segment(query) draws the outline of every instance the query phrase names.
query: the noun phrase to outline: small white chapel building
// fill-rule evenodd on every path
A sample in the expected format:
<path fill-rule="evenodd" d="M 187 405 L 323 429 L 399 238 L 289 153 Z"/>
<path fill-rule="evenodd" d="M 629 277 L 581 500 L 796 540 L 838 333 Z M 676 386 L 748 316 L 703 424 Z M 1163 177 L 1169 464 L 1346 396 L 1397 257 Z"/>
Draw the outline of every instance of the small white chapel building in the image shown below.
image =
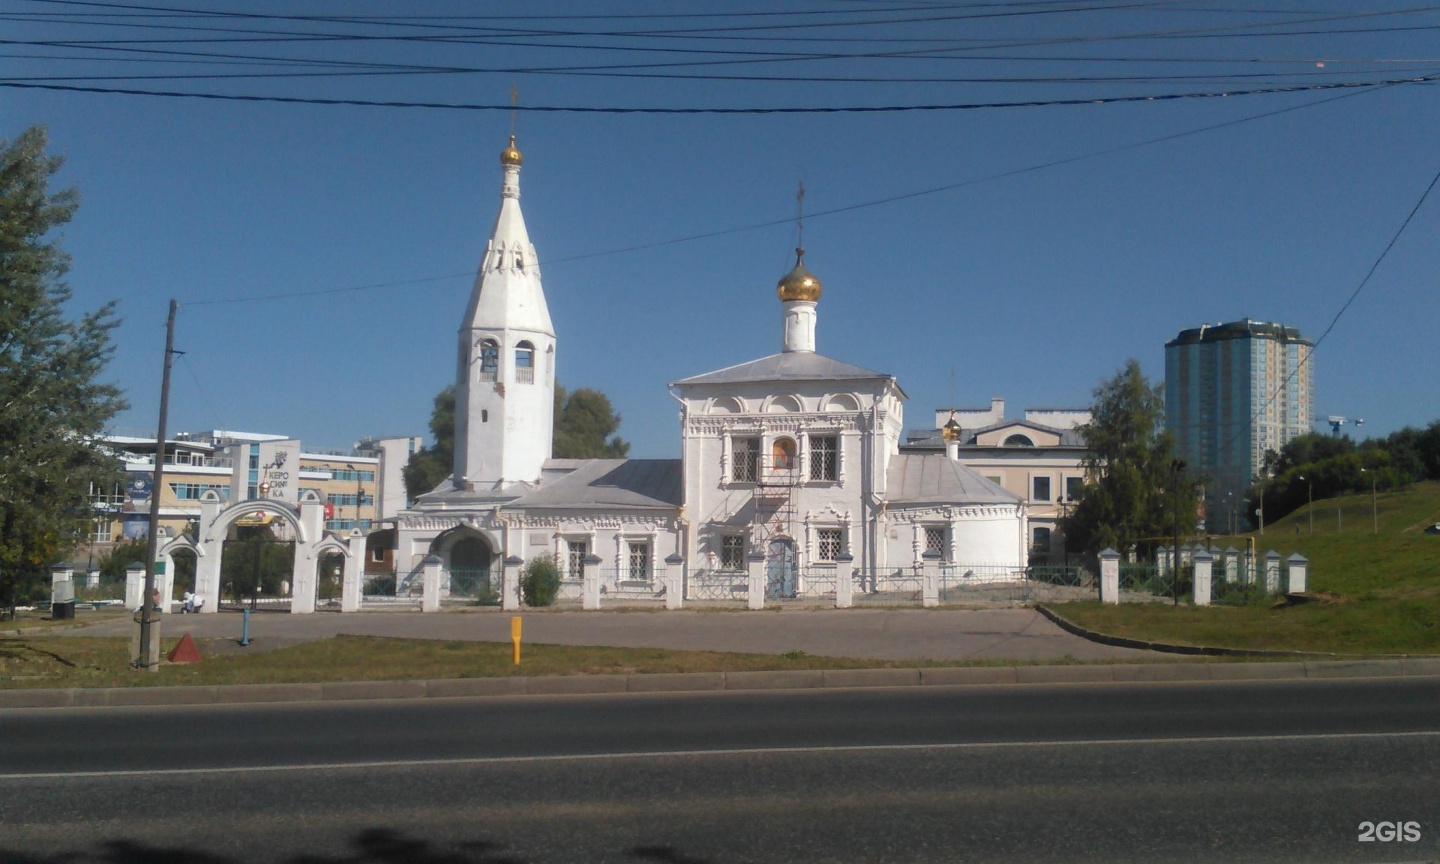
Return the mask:
<path fill-rule="evenodd" d="M 867 370 L 817 353 L 817 311 L 823 285 L 805 266 L 801 248 L 794 269 L 778 282 L 782 349 L 775 354 L 673 382 L 670 389 L 681 405 L 681 459 L 551 459 L 557 341 L 541 282 L 539 258 L 526 230 L 519 203 L 520 155 L 513 138 L 501 155 L 503 178 L 500 209 L 460 328 L 456 373 L 456 444 L 453 476 L 398 516 L 396 562 L 402 580 L 437 564 L 447 585 L 488 578 L 542 554 L 553 554 L 563 573 L 562 596 L 579 596 L 588 570 L 597 567 L 602 595 L 658 598 L 678 589 L 685 600 L 732 599 L 745 590 L 744 574 L 763 563 L 767 598 L 835 593 L 837 566 L 843 560 L 861 588 L 883 588 L 887 580 L 929 568 L 1018 579 L 1026 565 L 1027 513 L 1024 499 L 960 464 L 957 441 L 943 453 L 900 453 L 905 395 L 894 375 Z"/>

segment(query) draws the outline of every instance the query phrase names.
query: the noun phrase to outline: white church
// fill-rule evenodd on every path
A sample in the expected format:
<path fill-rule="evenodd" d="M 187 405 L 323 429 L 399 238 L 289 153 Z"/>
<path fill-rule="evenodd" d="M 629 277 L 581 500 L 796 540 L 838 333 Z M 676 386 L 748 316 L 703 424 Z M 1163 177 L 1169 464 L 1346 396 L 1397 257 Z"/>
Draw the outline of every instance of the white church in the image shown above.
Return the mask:
<path fill-rule="evenodd" d="M 453 476 L 398 515 L 396 560 L 401 579 L 438 566 L 447 586 L 478 577 L 499 585 L 498 573 L 541 555 L 553 555 L 563 574 L 562 595 L 664 599 L 670 608 L 695 600 L 747 600 L 801 598 L 837 593 L 837 573 L 850 573 L 856 591 L 876 591 L 923 572 L 1018 579 L 1026 564 L 1027 502 L 959 463 L 956 441 L 943 453 L 900 453 L 905 394 L 894 376 L 854 366 L 817 353 L 817 312 L 823 289 L 797 249 L 796 266 L 778 282 L 780 352 L 671 383 L 681 407 L 681 459 L 552 459 L 557 339 L 547 306 L 536 248 L 529 238 L 520 207 L 521 154 L 513 137 L 502 155 L 501 204 L 458 336 L 455 456 Z"/>

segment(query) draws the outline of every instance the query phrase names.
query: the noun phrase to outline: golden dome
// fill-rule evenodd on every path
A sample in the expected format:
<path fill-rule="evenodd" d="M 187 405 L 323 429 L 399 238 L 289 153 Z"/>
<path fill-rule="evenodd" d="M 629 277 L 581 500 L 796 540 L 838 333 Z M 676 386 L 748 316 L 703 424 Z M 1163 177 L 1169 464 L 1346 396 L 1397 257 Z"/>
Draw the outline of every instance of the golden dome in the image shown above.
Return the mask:
<path fill-rule="evenodd" d="M 942 438 L 946 443 L 959 441 L 961 434 L 962 428 L 954 416 L 953 411 L 948 421 L 942 428 Z"/>
<path fill-rule="evenodd" d="M 522 163 L 522 154 L 516 147 L 515 135 L 511 133 L 509 145 L 501 154 L 501 163 L 506 166 L 513 165 L 519 167 Z"/>
<path fill-rule="evenodd" d="M 781 302 L 800 301 L 817 301 L 822 293 L 822 284 L 803 264 L 804 248 L 797 248 L 797 262 L 794 268 L 781 279 L 777 286 L 777 292 Z"/>

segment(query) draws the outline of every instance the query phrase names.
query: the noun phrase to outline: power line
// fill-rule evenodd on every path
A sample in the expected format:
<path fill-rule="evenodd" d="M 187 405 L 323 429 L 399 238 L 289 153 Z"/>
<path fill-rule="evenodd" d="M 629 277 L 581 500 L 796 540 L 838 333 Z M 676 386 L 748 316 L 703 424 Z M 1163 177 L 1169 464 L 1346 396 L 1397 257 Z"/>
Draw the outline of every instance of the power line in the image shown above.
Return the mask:
<path fill-rule="evenodd" d="M 1377 90 L 1352 90 L 1302 104 L 1264 112 L 1115 147 L 1099 150 L 977 178 L 811 213 L 809 219 L 820 218 L 937 194 L 1137 149 L 1318 106 L 1370 93 Z M 193 306 L 241 303 L 347 293 L 444 281 L 473 276 L 473 270 L 460 273 L 365 285 L 195 301 L 186 304 Z M 676 238 L 553 259 L 547 263 L 554 265 L 659 248 L 790 224 L 790 217 Z"/>
<path fill-rule="evenodd" d="M 700 107 L 636 107 L 559 105 L 547 106 L 531 105 L 521 106 L 516 110 L 532 113 L 695 115 L 845 114 L 932 112 L 1117 104 L 1284 94 L 1433 83 L 1440 79 L 1440 74 L 1404 78 L 1300 84 L 1246 89 L 1060 99 L 866 106 Z M 509 104 L 458 103 L 275 96 L 116 88 L 0 80 L 0 87 L 52 91 L 265 103 L 477 111 L 511 111 Z"/>

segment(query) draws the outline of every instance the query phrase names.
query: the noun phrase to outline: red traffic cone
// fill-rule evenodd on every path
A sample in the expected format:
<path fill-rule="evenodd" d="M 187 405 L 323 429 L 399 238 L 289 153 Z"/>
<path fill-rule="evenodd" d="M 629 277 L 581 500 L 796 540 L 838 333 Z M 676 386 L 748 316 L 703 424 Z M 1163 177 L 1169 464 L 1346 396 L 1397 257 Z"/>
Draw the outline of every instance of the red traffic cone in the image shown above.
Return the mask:
<path fill-rule="evenodd" d="M 185 633 L 168 656 L 168 661 L 174 663 L 191 663 L 200 662 L 202 658 L 197 646 L 189 633 Z"/>

